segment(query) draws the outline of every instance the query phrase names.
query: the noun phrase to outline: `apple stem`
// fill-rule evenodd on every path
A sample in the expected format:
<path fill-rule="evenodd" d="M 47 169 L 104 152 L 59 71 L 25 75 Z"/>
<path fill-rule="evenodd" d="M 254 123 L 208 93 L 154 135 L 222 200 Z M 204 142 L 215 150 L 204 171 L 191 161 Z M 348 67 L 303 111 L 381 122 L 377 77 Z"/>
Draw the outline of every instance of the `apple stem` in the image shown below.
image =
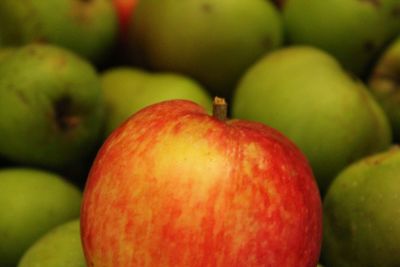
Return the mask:
<path fill-rule="evenodd" d="M 227 110 L 228 112 L 227 104 L 224 98 L 221 98 L 217 96 L 214 98 L 213 105 L 213 117 L 214 117 L 221 121 L 226 121 L 227 119 Z"/>

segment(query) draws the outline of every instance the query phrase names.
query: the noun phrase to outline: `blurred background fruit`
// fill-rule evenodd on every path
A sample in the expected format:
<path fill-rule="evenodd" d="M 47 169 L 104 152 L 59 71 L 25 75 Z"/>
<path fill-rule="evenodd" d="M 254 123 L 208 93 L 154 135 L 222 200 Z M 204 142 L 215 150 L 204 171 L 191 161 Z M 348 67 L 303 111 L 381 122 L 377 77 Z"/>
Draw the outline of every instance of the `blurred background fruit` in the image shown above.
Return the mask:
<path fill-rule="evenodd" d="M 133 58 L 151 69 L 162 71 L 174 71 L 186 74 L 197 80 L 214 94 L 227 97 L 243 71 L 248 67 L 260 56 L 280 46 L 283 40 L 283 32 L 280 14 L 271 2 L 263 0 L 243 0 L 201 1 L 147 0 L 139 2 L 135 10 L 129 37 Z"/>
<path fill-rule="evenodd" d="M 36 241 L 24 254 L 19 262 L 18 267 L 86 267 L 80 236 L 80 223 L 79 218 L 54 227 Z"/>
<path fill-rule="evenodd" d="M 308 46 L 293 46 L 279 49 L 270 53 L 253 65 L 244 75 L 234 93 L 232 104 L 232 117 L 259 121 L 278 129 L 295 142 L 307 156 L 313 168 L 322 194 L 325 192 L 330 182 L 337 173 L 348 164 L 355 160 L 364 156 L 387 148 L 391 143 L 391 129 L 383 111 L 360 80 L 347 74 L 334 57 L 320 49 Z"/>
<path fill-rule="evenodd" d="M 368 74 L 370 68 L 376 58 L 388 42 L 398 35 L 400 31 L 400 1 L 396 0 L 366 1 L 332 0 L 287 0 L 283 5 L 283 16 L 284 26 L 289 45 L 298 44 L 305 44 L 314 46 L 322 49 L 333 55 L 346 69 L 357 75 L 364 77 Z"/>
<path fill-rule="evenodd" d="M 138 0 L 112 0 L 112 2 L 117 12 L 118 19 L 119 25 L 119 31 L 118 36 L 119 34 L 120 41 L 125 42 L 127 37 L 130 21 L 131 19 L 132 21 L 133 13 L 134 11 L 138 2 Z"/>
<path fill-rule="evenodd" d="M 105 125 L 105 136 L 109 135 L 112 131 L 130 116 L 141 109 L 149 105 L 162 101 L 174 99 L 184 99 L 191 100 L 201 105 L 211 113 L 212 99 L 207 90 L 200 85 L 194 80 L 181 74 L 161 72 L 153 73 L 141 69 L 129 67 L 119 67 L 117 68 L 111 68 L 101 74 L 101 79 L 106 108 Z"/>
<path fill-rule="evenodd" d="M 334 180 L 324 200 L 324 233 L 323 258 L 327 266 L 338 267 L 359 267 L 372 266 L 387 267 L 400 266 L 400 254 L 398 253 L 400 241 L 400 212 L 399 208 L 400 194 L 399 174 L 400 170 L 400 150 L 398 146 L 387 151 L 367 157 L 345 168 Z"/>
<path fill-rule="evenodd" d="M 113 6 L 110 0 L 44 0 L 36 1 L 14 0 L 2 0 L 0 3 L 0 37 L 3 46 L 18 45 L 23 45 L 32 42 L 46 42 L 58 45 L 67 48 L 97 64 L 104 62 L 110 52 L 110 50 L 115 43 L 118 32 L 118 26 L 117 15 Z"/>
<path fill-rule="evenodd" d="M 384 109 L 391 124 L 393 131 L 394 141 L 398 143 L 400 140 L 400 71 L 400 34 L 397 39 L 391 43 L 381 55 L 374 67 L 368 81 L 368 84 L 373 94 Z"/>
<path fill-rule="evenodd" d="M 82 194 L 80 190 L 75 186 L 65 181 L 64 178 L 54 173 L 39 169 L 17 168 L 0 169 L 0 266 L 5 267 L 14 267 L 24 252 L 41 236 L 53 227 L 65 222 L 79 217 Z"/>

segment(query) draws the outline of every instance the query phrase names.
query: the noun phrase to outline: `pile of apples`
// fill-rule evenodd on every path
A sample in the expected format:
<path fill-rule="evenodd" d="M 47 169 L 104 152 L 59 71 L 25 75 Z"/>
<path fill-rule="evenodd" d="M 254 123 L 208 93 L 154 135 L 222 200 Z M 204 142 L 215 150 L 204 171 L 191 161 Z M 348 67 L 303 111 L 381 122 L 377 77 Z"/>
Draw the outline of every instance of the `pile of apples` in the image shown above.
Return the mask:
<path fill-rule="evenodd" d="M 400 266 L 400 151 L 397 145 L 400 137 L 400 0 L 143 0 L 0 0 L 0 267 L 313 267 L 318 266 L 333 267 Z"/>

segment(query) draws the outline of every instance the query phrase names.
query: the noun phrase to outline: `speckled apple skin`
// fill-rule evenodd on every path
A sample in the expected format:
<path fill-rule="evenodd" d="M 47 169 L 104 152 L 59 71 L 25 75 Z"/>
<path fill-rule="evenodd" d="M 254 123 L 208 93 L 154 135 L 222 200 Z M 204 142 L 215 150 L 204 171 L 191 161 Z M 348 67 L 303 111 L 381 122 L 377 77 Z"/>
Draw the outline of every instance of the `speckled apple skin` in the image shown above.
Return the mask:
<path fill-rule="evenodd" d="M 181 100 L 170 100 L 146 107 L 132 116 L 111 134 L 100 149 L 91 169 L 85 189 L 81 215 L 81 233 L 85 256 L 89 267 L 288 267 L 316 267 L 320 253 L 322 230 L 321 199 L 311 168 L 300 150 L 287 138 L 275 130 L 263 124 L 240 120 L 221 121 L 209 115 L 199 106 L 193 102 Z"/>

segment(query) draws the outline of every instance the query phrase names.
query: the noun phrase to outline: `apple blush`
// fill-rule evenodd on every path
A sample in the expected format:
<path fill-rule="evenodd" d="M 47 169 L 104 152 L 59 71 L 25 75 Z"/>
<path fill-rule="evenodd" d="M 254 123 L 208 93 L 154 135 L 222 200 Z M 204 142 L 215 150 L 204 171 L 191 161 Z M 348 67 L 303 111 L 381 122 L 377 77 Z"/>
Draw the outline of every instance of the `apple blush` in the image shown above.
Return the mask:
<path fill-rule="evenodd" d="M 81 212 L 81 235 L 85 257 L 89 267 L 259 267 L 316 267 L 320 253 L 322 229 L 321 199 L 312 170 L 306 158 L 293 142 L 276 130 L 264 124 L 244 120 L 226 119 L 227 105 L 223 99 L 216 98 L 214 102 L 214 113 L 211 117 L 202 107 L 188 100 L 169 100 L 148 106 L 135 113 L 115 130 L 102 145 L 92 165 L 85 188 Z"/>

